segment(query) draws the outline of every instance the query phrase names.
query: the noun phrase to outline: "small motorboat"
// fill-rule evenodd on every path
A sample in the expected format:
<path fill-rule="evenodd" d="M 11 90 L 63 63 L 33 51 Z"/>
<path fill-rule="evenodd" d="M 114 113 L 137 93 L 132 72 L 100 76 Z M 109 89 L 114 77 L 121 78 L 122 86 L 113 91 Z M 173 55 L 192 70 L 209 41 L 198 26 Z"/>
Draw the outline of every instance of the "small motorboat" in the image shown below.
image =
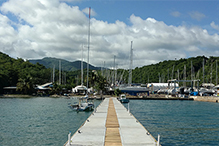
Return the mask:
<path fill-rule="evenodd" d="M 73 110 L 78 111 L 90 111 L 94 110 L 94 103 L 93 102 L 89 102 L 88 100 L 88 96 L 86 94 L 86 96 L 79 99 L 79 102 L 75 102 L 74 104 L 69 103 L 68 106 L 70 108 Z"/>
<path fill-rule="evenodd" d="M 127 96 L 125 94 L 121 94 L 119 98 L 119 101 L 122 103 L 128 103 L 129 101 L 129 99 L 125 97 Z"/>

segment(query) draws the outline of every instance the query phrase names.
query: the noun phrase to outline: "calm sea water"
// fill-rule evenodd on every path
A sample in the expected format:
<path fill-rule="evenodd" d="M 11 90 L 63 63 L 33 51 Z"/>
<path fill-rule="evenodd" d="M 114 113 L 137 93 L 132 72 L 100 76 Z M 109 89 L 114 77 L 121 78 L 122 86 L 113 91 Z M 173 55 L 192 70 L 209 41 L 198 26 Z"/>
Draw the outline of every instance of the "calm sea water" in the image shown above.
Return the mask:
<path fill-rule="evenodd" d="M 153 136 L 157 139 L 157 135 L 160 134 L 161 136 L 161 144 L 164 146 L 208 146 L 219 145 L 219 104 L 217 103 L 204 102 L 192 101 L 182 101 L 148 100 L 139 100 L 137 101 L 131 101 L 129 106 L 132 113 Z"/>
<path fill-rule="evenodd" d="M 0 98 L 0 146 L 9 146 L 14 145 L 19 146 L 23 145 L 26 146 L 30 145 L 41 146 L 47 145 L 58 146 L 62 146 L 67 140 L 67 136 L 70 130 L 73 133 L 79 128 L 86 119 L 90 116 L 91 112 L 76 112 L 67 107 L 68 102 L 73 102 L 78 100 L 76 99 L 52 98 L 42 98 L 35 98 L 23 99 L 21 98 L 3 99 Z M 100 101 L 95 101 L 95 105 L 99 105 Z"/>
<path fill-rule="evenodd" d="M 31 98 L 27 99 L 17 98 L 12 98 L 8 99 L 4 98 L 0 98 L 0 146 L 18 145 L 32 145 L 41 146 L 45 145 L 60 146 L 64 144 L 67 140 L 67 135 L 70 130 L 73 134 L 89 116 L 91 112 L 78 112 L 73 111 L 67 107 L 67 103 L 76 101 L 76 99 L 52 98 Z M 219 145 L 219 104 L 217 103 L 200 102 L 192 101 L 173 101 L 139 100 L 131 100 L 129 106 L 132 113 L 146 128 L 157 140 L 158 132 L 161 136 L 161 144 L 164 146 L 172 146 L 176 145 L 181 146 L 200 146 L 200 145 L 204 146 Z M 95 101 L 95 105 L 99 105 L 100 101 Z M 127 103 L 123 105 L 127 107 Z"/>

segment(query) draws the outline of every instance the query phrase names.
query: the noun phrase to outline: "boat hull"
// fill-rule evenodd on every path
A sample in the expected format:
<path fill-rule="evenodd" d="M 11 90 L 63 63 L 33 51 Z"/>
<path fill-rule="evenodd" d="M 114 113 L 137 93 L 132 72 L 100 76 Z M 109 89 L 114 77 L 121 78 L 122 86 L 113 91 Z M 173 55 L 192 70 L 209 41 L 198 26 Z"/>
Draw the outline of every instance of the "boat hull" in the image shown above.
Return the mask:
<path fill-rule="evenodd" d="M 145 87 L 138 87 L 128 86 L 126 87 L 118 87 L 119 90 L 123 93 L 129 93 L 127 94 L 135 96 L 139 93 L 144 93 L 149 92 L 149 89 Z"/>
<path fill-rule="evenodd" d="M 122 103 L 129 103 L 129 99 L 125 98 L 127 99 L 120 99 L 119 101 Z"/>

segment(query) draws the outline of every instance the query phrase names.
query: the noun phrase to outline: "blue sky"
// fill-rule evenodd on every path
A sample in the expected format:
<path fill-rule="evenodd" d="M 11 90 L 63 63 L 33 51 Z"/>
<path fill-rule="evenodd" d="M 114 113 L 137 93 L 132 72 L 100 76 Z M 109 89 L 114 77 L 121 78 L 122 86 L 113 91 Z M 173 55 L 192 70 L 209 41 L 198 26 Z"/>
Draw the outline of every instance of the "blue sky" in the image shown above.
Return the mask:
<path fill-rule="evenodd" d="M 13 57 L 20 57 L 26 59 L 37 59 L 45 57 L 53 57 L 65 59 L 70 61 L 81 60 L 81 51 L 82 46 L 86 50 L 88 30 L 88 9 L 90 6 L 92 10 L 91 23 L 91 36 L 90 63 L 97 66 L 101 66 L 104 61 L 112 67 L 114 54 L 116 56 L 116 60 L 121 68 L 129 68 L 127 61 L 129 57 L 130 47 L 130 42 L 133 41 L 134 55 L 134 67 L 139 67 L 166 60 L 171 60 L 205 55 L 206 56 L 219 56 L 219 5 L 218 1 L 196 0 L 191 1 L 187 0 L 116 0 L 28 0 L 0 0 L 0 31 L 0 39 L 1 51 Z M 86 61 L 86 53 L 83 60 Z"/>
<path fill-rule="evenodd" d="M 130 0 L 125 0 L 111 1 L 109 0 L 104 2 L 96 0 L 94 1 L 86 1 L 69 3 L 73 5 L 77 5 L 82 8 L 89 6 L 93 9 L 98 13 L 95 17 L 98 19 L 109 22 L 109 23 L 113 23 L 117 20 L 123 21 L 128 24 L 129 22 L 128 20 L 131 14 L 135 14 L 143 19 L 150 17 L 154 18 L 159 21 L 163 21 L 169 25 L 180 25 L 185 22 L 189 25 L 208 25 L 213 21 L 218 22 L 219 17 L 219 5 L 218 1 L 197 0 L 193 1 L 183 0 L 165 0 L 167 1 L 157 0 L 154 1 L 150 0 L 136 0 L 138 1 Z M 205 15 L 205 17 L 199 20 L 191 17 L 190 14 L 192 12 L 198 12 L 201 14 Z M 174 12 L 178 12 L 181 14 L 177 17 L 170 14 Z"/>

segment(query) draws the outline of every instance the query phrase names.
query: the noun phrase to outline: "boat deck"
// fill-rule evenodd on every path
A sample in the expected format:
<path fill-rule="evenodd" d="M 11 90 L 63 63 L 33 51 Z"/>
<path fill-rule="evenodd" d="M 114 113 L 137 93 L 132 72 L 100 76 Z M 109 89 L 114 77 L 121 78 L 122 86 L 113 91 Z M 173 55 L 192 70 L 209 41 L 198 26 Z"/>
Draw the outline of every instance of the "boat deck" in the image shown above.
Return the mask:
<path fill-rule="evenodd" d="M 153 146 L 157 145 L 157 141 L 154 138 L 141 124 L 133 115 L 129 113 L 125 107 L 115 98 L 106 98 L 103 101 L 91 115 L 71 138 L 71 140 L 66 142 L 65 146 L 110 146 L 148 146 Z"/>

